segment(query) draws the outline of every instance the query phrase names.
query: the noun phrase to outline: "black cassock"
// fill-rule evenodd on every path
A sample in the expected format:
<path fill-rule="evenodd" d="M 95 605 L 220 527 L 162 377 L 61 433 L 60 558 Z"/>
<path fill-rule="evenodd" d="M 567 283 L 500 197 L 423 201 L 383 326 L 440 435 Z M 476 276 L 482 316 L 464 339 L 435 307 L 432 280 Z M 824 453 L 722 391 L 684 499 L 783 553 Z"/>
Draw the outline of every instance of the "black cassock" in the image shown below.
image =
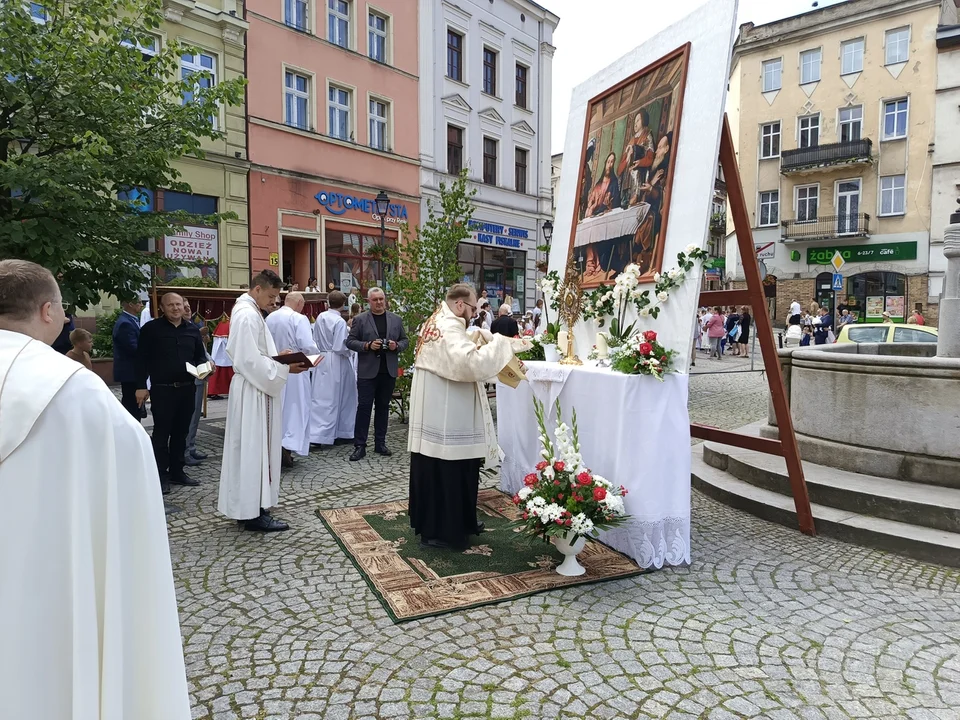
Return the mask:
<path fill-rule="evenodd" d="M 423 541 L 438 540 L 458 548 L 468 545 L 469 536 L 476 533 L 477 521 L 476 511 L 480 469 L 483 461 L 479 458 L 456 460 L 444 460 L 427 456 L 420 453 L 411 453 L 409 497 L 409 512 L 411 526 Z"/>

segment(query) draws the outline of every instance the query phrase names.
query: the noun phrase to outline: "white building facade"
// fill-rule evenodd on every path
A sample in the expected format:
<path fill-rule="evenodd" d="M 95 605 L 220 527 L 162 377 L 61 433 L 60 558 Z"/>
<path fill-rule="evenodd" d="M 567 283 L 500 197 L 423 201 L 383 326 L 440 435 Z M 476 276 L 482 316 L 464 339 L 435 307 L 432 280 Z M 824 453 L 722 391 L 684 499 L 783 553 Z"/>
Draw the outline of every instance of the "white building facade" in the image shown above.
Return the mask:
<path fill-rule="evenodd" d="M 536 300 L 537 246 L 544 243 L 541 228 L 551 217 L 551 134 L 552 36 L 560 18 L 539 5 L 527 0 L 420 0 L 420 121 L 422 217 L 426 217 L 428 203 L 438 199 L 440 182 L 450 183 L 459 171 L 465 168 L 476 208 L 470 239 L 460 244 L 459 259 L 466 281 L 487 292 L 495 309 L 505 295 L 514 298 L 513 311 L 532 309 Z"/>

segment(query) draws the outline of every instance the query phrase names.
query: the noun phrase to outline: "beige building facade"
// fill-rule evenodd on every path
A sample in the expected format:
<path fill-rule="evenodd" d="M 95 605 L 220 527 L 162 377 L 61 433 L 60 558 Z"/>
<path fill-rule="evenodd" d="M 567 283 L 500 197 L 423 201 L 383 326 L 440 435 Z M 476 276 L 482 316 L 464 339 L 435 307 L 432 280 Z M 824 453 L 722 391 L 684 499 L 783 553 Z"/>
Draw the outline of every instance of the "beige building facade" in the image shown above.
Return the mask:
<path fill-rule="evenodd" d="M 931 293 L 928 279 L 931 222 L 931 187 L 937 72 L 937 30 L 942 0 L 853 0 L 762 26 L 742 25 L 733 56 L 728 107 L 757 253 L 774 319 L 784 322 L 792 300 L 808 308 L 813 301 L 836 312 L 847 308 L 862 322 L 880 322 L 884 311 L 904 320 L 915 307 L 935 323 L 938 297 Z M 732 235 L 727 238 L 726 280 L 743 281 L 743 263 Z M 844 261 L 838 272 L 830 263 L 837 253 Z"/>

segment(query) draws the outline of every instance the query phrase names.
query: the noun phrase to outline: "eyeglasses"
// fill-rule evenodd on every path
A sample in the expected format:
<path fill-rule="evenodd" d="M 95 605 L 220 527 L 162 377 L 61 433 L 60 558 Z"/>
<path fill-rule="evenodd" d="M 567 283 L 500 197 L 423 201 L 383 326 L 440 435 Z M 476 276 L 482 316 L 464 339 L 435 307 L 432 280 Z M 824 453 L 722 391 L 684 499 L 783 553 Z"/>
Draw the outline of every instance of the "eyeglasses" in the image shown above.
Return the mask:
<path fill-rule="evenodd" d="M 476 312 L 477 308 L 477 306 L 469 303 L 464 300 L 461 300 L 462 303 L 471 309 L 472 312 Z"/>

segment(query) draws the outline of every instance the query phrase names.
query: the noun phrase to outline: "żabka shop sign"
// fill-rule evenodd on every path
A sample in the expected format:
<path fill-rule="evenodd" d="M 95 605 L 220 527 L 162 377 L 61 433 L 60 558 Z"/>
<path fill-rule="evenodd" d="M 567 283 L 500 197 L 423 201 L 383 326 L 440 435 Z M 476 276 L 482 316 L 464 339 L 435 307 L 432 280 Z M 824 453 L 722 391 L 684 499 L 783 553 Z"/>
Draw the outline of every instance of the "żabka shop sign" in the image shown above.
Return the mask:
<path fill-rule="evenodd" d="M 807 265 L 828 265 L 836 252 L 840 253 L 845 262 L 867 262 L 917 260 L 917 242 L 902 242 L 895 243 L 849 246 L 807 248 Z"/>
<path fill-rule="evenodd" d="M 218 249 L 218 228 L 212 228 L 186 225 L 174 235 L 168 235 L 164 237 L 164 254 L 166 258 L 190 262 L 204 261 L 217 263 Z"/>
<path fill-rule="evenodd" d="M 332 215 L 342 216 L 349 211 L 369 214 L 374 221 L 379 222 L 380 217 L 376 210 L 376 203 L 371 199 L 364 199 L 331 191 L 321 191 L 315 195 L 315 199 Z M 385 218 L 386 223 L 398 223 L 406 222 L 408 218 L 406 205 L 390 203 Z"/>

